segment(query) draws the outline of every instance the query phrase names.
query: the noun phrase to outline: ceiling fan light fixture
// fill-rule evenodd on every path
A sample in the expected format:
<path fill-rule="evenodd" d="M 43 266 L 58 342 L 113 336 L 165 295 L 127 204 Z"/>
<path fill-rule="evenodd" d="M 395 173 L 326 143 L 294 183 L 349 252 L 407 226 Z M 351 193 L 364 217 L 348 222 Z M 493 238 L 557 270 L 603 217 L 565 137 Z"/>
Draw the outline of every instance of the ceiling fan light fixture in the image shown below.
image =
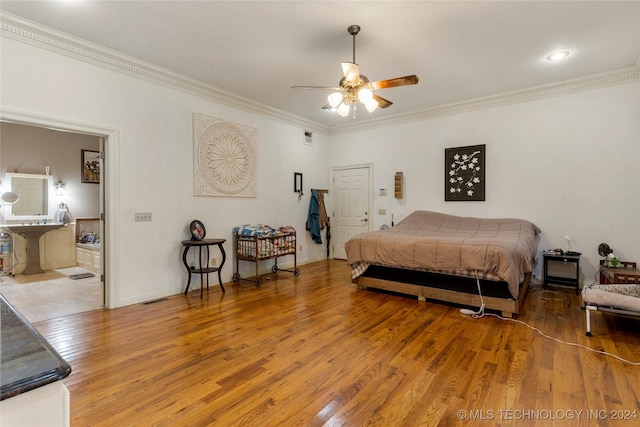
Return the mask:
<path fill-rule="evenodd" d="M 292 86 L 293 89 L 312 89 L 329 90 L 333 92 L 327 96 L 328 103 L 321 108 L 334 112 L 343 117 L 347 117 L 352 113 L 355 120 L 358 103 L 362 103 L 370 113 L 379 108 L 385 109 L 391 106 L 392 102 L 373 93 L 373 91 L 401 86 L 417 84 L 419 79 L 417 75 L 411 75 L 383 80 L 371 81 L 364 75 L 360 74 L 359 66 L 356 62 L 356 36 L 360 30 L 359 25 L 351 25 L 346 29 L 353 38 L 353 60 L 341 62 L 344 77 L 340 79 L 338 86 Z"/>
<path fill-rule="evenodd" d="M 334 108 L 337 108 L 343 100 L 343 96 L 341 92 L 334 92 L 329 95 L 327 99 L 330 106 Z"/>
<path fill-rule="evenodd" d="M 369 101 L 373 99 L 373 92 L 370 90 L 366 88 L 361 88 L 358 92 L 358 97 L 361 102 L 365 104 Z"/>
<path fill-rule="evenodd" d="M 343 117 L 347 117 L 349 114 L 350 110 L 350 106 L 349 104 L 341 103 L 337 108 L 337 114 Z"/>
<path fill-rule="evenodd" d="M 370 100 L 364 103 L 366 108 L 367 109 L 369 113 L 371 113 L 377 109 L 379 105 L 379 104 L 376 100 L 372 99 L 370 99 Z"/>

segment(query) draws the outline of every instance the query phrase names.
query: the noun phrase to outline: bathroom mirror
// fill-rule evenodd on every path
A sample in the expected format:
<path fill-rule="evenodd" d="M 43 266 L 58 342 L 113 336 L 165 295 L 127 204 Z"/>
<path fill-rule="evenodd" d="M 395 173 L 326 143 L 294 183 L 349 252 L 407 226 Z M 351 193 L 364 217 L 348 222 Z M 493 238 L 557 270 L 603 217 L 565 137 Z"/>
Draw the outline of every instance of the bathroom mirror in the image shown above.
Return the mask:
<path fill-rule="evenodd" d="M 17 195 L 17 201 L 13 204 L 9 206 L 10 211 L 7 219 L 12 221 L 35 220 L 52 220 L 54 211 L 53 188 L 53 178 L 49 175 L 14 173 L 7 173 L 6 177 L 11 190 L 9 190 Z"/>

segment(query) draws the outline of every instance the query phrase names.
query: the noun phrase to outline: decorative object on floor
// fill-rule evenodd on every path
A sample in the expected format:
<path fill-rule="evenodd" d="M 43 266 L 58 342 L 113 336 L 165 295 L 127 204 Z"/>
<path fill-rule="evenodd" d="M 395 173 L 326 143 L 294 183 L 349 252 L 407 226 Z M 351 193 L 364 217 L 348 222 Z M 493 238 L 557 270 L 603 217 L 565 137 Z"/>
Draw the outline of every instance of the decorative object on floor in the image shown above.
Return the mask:
<path fill-rule="evenodd" d="M 68 276 L 70 279 L 75 280 L 93 277 L 96 276 L 92 273 L 81 273 L 77 274 L 73 274 Z"/>
<path fill-rule="evenodd" d="M 198 220 L 193 220 L 190 224 L 189 231 L 190 229 L 191 235 L 191 240 L 195 240 L 199 241 L 203 240 L 206 236 L 206 229 L 202 222 Z"/>
<path fill-rule="evenodd" d="M 200 114 L 194 112 L 193 117 L 194 169 L 194 196 L 257 197 L 257 129 Z"/>
<path fill-rule="evenodd" d="M 293 273 L 294 277 L 299 277 L 300 270 L 297 266 L 297 256 L 296 231 L 293 226 L 283 226 L 276 229 L 264 224 L 235 226 L 231 232 L 234 236 L 235 270 L 231 280 L 236 283 L 242 280 L 253 281 L 256 287 L 260 287 L 264 280 L 259 274 L 259 261 L 273 259 L 274 263 L 271 269 L 272 274 L 282 271 Z M 239 260 L 253 262 L 255 266 L 255 278 L 242 278 L 240 275 Z M 278 266 L 278 258 L 292 254 L 294 262 L 293 269 L 285 269 Z"/>
<path fill-rule="evenodd" d="M 445 149 L 445 201 L 485 201 L 485 144 L 481 145 L 469 146 Z"/>
<path fill-rule="evenodd" d="M 100 156 L 98 151 L 96 151 L 81 149 L 81 166 L 82 170 L 81 177 L 81 183 L 100 183 Z"/>
<path fill-rule="evenodd" d="M 310 89 L 331 90 L 335 91 L 327 97 L 328 104 L 321 108 L 336 111 L 339 116 L 346 117 L 352 113 L 354 119 L 357 107 L 357 102 L 360 101 L 371 114 L 374 111 L 378 108 L 386 108 L 392 105 L 392 102 L 379 96 L 371 91 L 375 90 L 417 84 L 419 80 L 416 75 L 410 75 L 402 77 L 378 81 L 370 82 L 366 76 L 360 74 L 358 65 L 355 58 L 356 46 L 356 37 L 361 28 L 357 25 L 352 25 L 347 28 L 348 33 L 353 36 L 353 62 L 341 62 L 344 77 L 340 81 L 338 87 L 324 86 L 293 86 L 292 89 Z"/>

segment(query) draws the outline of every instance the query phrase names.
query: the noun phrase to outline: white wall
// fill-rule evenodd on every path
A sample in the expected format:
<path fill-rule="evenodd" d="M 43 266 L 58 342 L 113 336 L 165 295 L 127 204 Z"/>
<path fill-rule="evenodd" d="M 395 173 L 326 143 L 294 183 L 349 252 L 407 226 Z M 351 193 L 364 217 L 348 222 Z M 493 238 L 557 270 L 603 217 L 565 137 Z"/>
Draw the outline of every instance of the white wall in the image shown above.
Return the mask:
<path fill-rule="evenodd" d="M 572 249 L 583 253 L 581 264 L 584 282 L 593 283 L 599 259 L 596 246 L 601 242 L 608 242 L 617 256 L 625 260 L 640 261 L 640 102 L 640 84 L 636 82 L 510 105 L 425 120 L 409 124 L 333 136 L 331 142 L 331 166 L 365 162 L 374 162 L 374 188 L 386 187 L 389 191 L 385 198 L 375 194 L 374 213 L 380 208 L 387 208 L 387 216 L 374 215 L 374 229 L 389 221 L 393 211 L 396 220 L 416 209 L 432 210 L 465 216 L 490 217 L 518 217 L 530 220 L 542 229 L 539 250 L 558 247 L 567 249 L 566 234 L 573 239 Z M 444 148 L 486 144 L 486 202 L 444 202 Z M 406 188 L 404 200 L 396 200 L 393 196 L 393 178 L 396 171 L 404 172 Z M 537 274 L 541 275 L 542 269 L 538 265 Z"/>
<path fill-rule="evenodd" d="M 110 137 L 107 143 L 106 172 L 117 171 L 117 176 L 107 177 L 107 228 L 105 246 L 107 256 L 108 306 L 115 307 L 178 293 L 184 289 L 186 274 L 181 262 L 182 249 L 180 241 L 189 237 L 187 227 L 191 220 L 199 219 L 206 225 L 208 237 L 226 238 L 227 263 L 223 270 L 223 281 L 229 281 L 233 272 L 231 230 L 237 224 L 262 223 L 274 226 L 293 225 L 298 231 L 298 240 L 304 249 L 298 253 L 298 263 L 323 259 L 323 250 L 311 241 L 304 229 L 308 208 L 309 187 L 328 188 L 327 137 L 315 132 L 313 146 L 303 145 L 303 129 L 254 114 L 220 105 L 208 100 L 131 77 L 10 39 L 3 39 L 1 68 L 2 108 L 14 112 L 24 112 L 26 116 L 50 118 L 81 128 L 90 127 L 109 129 Z M 258 128 L 258 197 L 245 199 L 193 197 L 192 112 L 199 113 Z M 304 172 L 305 196 L 300 202 L 293 190 L 293 172 Z M 152 212 L 153 222 L 134 222 L 134 212 Z M 250 264 L 243 270 L 252 271 Z"/>
<path fill-rule="evenodd" d="M 387 187 L 389 196 L 376 197 L 374 213 L 381 207 L 396 213 L 396 221 L 414 209 L 431 209 L 455 214 L 486 217 L 527 217 L 543 230 L 539 249 L 565 246 L 564 234 L 574 238 L 574 250 L 583 252 L 584 281 L 592 282 L 598 260 L 596 245 L 606 240 L 621 258 L 640 261 L 640 180 L 637 165 L 640 160 L 640 84 L 635 83 L 591 90 L 568 95 L 329 137 L 316 131 L 313 146 L 303 145 L 301 128 L 132 77 L 11 39 L 3 39 L 0 80 L 2 109 L 84 128 L 106 129 L 107 141 L 107 234 L 105 238 L 107 256 L 108 306 L 115 307 L 182 292 L 185 282 L 180 241 L 188 237 L 187 226 L 193 218 L 202 220 L 207 228 L 207 236 L 227 238 L 228 263 L 223 270 L 223 281 L 229 281 L 232 273 L 231 227 L 248 222 L 296 226 L 303 249 L 298 258 L 299 264 L 324 258 L 325 247 L 313 243 L 304 229 L 311 187 L 328 188 L 329 167 L 374 162 L 374 188 Z M 192 112 L 205 114 L 259 129 L 258 199 L 194 197 L 192 173 Z M 487 144 L 487 202 L 443 202 L 444 148 L 475 144 Z M 399 202 L 392 198 L 394 172 L 404 171 L 407 197 Z M 292 189 L 293 172 L 304 172 L 305 196 L 300 203 Z M 153 212 L 153 222 L 134 223 L 134 212 Z M 374 229 L 391 218 L 373 216 Z"/>

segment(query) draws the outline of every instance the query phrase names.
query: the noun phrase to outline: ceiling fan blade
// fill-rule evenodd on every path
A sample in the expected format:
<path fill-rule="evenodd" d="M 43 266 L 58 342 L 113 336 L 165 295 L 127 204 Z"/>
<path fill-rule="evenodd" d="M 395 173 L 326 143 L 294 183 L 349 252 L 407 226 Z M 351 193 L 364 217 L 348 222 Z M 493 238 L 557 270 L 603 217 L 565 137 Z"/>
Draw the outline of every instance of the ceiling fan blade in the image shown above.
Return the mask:
<path fill-rule="evenodd" d="M 321 108 L 324 109 L 328 109 L 330 110 L 335 108 L 330 105 L 330 104 L 326 104 Z"/>
<path fill-rule="evenodd" d="M 340 87 L 332 86 L 293 86 L 290 88 L 298 90 L 333 90 L 337 91 L 344 90 Z"/>
<path fill-rule="evenodd" d="M 377 81 L 368 83 L 372 90 L 383 89 L 400 86 L 418 84 L 419 78 L 415 75 L 406 76 L 392 79 L 390 79 Z"/>
<path fill-rule="evenodd" d="M 342 62 L 341 64 L 345 79 L 348 83 L 358 84 L 360 80 L 359 68 L 358 64 L 349 62 Z"/>
<path fill-rule="evenodd" d="M 393 103 L 390 101 L 386 99 L 381 97 L 378 95 L 374 93 L 372 98 L 378 102 L 378 108 L 386 108 L 392 105 Z"/>

